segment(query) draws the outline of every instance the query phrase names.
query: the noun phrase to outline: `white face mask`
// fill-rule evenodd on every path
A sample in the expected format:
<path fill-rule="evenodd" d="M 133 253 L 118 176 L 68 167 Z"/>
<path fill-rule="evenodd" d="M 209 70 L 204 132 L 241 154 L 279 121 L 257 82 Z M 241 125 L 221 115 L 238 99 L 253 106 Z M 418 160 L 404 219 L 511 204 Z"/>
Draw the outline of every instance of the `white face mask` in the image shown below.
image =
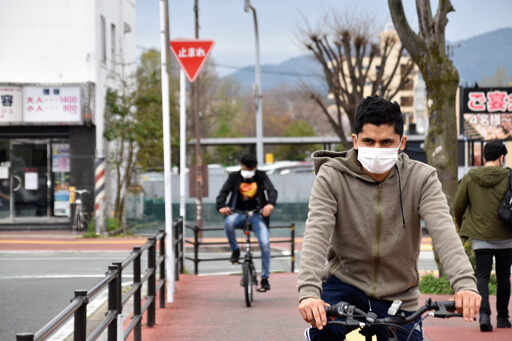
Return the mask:
<path fill-rule="evenodd" d="M 365 169 L 374 174 L 381 174 L 385 173 L 391 169 L 396 163 L 398 159 L 398 152 L 401 145 L 401 141 L 400 144 L 397 148 L 380 148 L 362 147 L 358 145 L 358 160 L 362 165 Z"/>
<path fill-rule="evenodd" d="M 243 178 L 248 179 L 250 179 L 254 177 L 255 175 L 255 170 L 241 170 L 241 174 Z"/>

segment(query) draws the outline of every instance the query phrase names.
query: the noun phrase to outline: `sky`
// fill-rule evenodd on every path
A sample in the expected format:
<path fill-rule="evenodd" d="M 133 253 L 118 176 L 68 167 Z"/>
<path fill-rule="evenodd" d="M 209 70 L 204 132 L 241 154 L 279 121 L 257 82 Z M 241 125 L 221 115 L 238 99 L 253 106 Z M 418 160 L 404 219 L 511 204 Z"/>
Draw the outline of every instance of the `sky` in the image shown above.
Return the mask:
<path fill-rule="evenodd" d="M 298 27 L 303 26 L 306 21 L 314 27 L 321 23 L 326 13 L 333 10 L 343 13 L 357 13 L 374 17 L 378 26 L 382 27 L 391 22 L 387 0 L 250 0 L 251 5 L 256 9 L 259 35 L 260 64 L 278 64 L 290 58 L 307 54 L 307 50 L 298 41 Z M 215 62 L 220 77 L 233 72 L 238 68 L 254 65 L 256 58 L 254 22 L 252 12 L 244 12 L 244 0 L 199 0 L 199 39 L 211 39 L 216 41 L 210 56 Z M 446 30 L 446 41 L 456 42 L 499 29 L 511 26 L 512 0 L 452 0 L 455 11 L 448 14 L 448 24 Z M 139 52 L 151 47 L 160 48 L 159 0 L 136 0 L 137 16 L 137 44 Z M 184 38 L 195 39 L 194 22 L 194 0 L 169 0 L 170 40 Z M 406 13 L 412 27 L 417 27 L 417 18 L 414 0 L 403 0 Z M 437 0 L 431 0 L 434 14 L 437 7 Z"/>

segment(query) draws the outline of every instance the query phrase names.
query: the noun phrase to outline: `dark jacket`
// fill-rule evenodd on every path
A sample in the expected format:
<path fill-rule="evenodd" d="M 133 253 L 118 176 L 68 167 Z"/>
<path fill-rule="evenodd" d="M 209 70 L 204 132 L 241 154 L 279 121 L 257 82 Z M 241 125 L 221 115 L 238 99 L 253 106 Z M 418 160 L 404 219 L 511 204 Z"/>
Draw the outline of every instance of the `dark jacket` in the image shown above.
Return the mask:
<path fill-rule="evenodd" d="M 216 207 L 217 211 L 226 206 L 233 207 L 233 203 L 237 200 L 239 192 L 239 188 L 242 181 L 241 171 L 231 173 L 221 189 L 216 199 Z M 267 204 L 276 205 L 277 197 L 277 192 L 267 175 L 264 171 L 256 170 L 255 179 L 256 180 L 258 189 L 256 199 L 259 203 L 259 207 L 262 208 Z M 229 201 L 227 201 L 229 195 Z"/>
<path fill-rule="evenodd" d="M 454 203 L 454 213 L 456 222 L 461 229 L 459 234 L 463 237 L 469 237 L 480 240 L 492 241 L 510 239 L 512 238 L 512 230 L 508 229 L 503 221 L 498 217 L 497 212 L 506 191 L 508 183 L 507 175 L 510 169 L 492 166 L 471 169 L 462 179 L 457 192 Z"/>

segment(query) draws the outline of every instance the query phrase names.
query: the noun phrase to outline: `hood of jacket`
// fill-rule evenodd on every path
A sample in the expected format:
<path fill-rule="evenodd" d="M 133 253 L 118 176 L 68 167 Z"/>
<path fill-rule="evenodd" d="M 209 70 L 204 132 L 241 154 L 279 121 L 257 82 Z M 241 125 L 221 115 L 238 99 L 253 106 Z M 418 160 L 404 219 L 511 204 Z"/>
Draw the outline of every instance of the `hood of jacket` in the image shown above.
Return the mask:
<path fill-rule="evenodd" d="M 493 166 L 487 166 L 489 167 L 483 166 L 485 167 L 481 167 L 469 170 L 468 175 L 472 181 L 483 187 L 492 188 L 499 184 L 507 176 L 509 172 L 509 168 L 504 168 Z"/>

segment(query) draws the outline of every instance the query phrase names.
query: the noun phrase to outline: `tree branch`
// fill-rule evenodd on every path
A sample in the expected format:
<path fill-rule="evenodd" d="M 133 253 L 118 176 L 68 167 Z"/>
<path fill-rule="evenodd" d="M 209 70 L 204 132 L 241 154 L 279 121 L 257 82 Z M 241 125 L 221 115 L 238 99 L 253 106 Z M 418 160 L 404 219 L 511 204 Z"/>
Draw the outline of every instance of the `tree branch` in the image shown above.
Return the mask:
<path fill-rule="evenodd" d="M 417 34 L 413 31 L 408 22 L 404 10 L 402 0 L 388 0 L 389 8 L 393 23 L 399 35 L 401 41 L 413 59 L 418 60 L 426 49 L 426 45 Z"/>

